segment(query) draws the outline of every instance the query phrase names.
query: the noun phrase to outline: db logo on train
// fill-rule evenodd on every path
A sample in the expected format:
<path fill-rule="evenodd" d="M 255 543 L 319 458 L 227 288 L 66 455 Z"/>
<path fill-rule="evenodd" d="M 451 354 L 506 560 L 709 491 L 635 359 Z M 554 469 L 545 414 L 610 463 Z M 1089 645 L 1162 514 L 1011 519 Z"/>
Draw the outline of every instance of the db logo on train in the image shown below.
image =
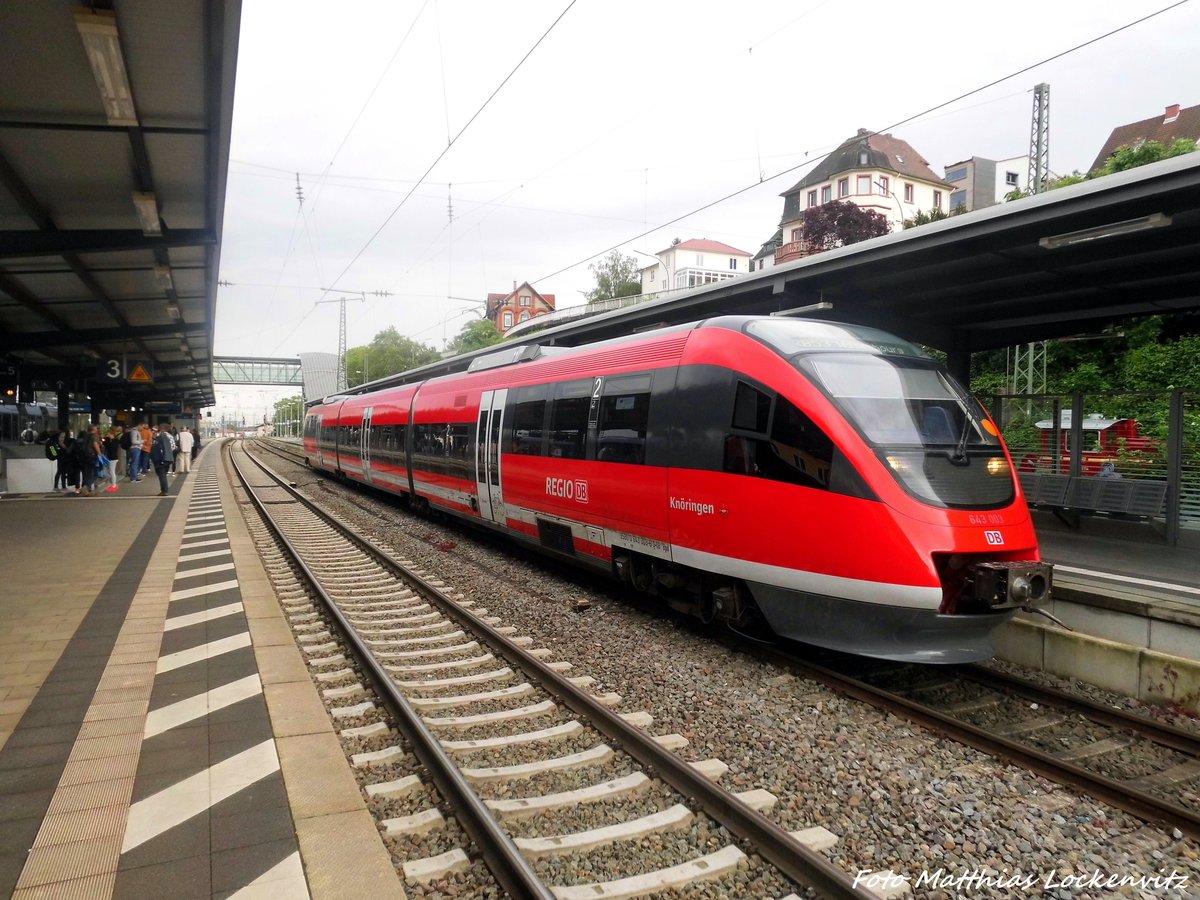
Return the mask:
<path fill-rule="evenodd" d="M 1004 537 L 1000 531 L 988 530 L 984 532 L 986 542 L 990 545 L 995 546 L 1004 545 Z"/>
<path fill-rule="evenodd" d="M 588 504 L 588 481 L 581 479 L 575 480 L 560 478 L 546 477 L 546 495 L 559 497 L 581 503 Z"/>

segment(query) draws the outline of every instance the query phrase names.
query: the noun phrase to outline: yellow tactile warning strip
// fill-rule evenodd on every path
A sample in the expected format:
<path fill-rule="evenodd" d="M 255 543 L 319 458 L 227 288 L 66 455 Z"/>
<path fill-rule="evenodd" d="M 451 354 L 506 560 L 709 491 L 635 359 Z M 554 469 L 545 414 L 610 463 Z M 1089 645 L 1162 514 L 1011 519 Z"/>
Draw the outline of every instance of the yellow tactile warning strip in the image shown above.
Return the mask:
<path fill-rule="evenodd" d="M 286 620 L 243 521 L 233 491 L 222 490 L 224 512 L 246 614 L 250 624 L 268 708 L 277 738 L 280 762 L 311 896 L 316 900 L 339 898 L 405 898 L 401 882 L 338 742 L 334 730 L 288 628 L 285 635 Z"/>

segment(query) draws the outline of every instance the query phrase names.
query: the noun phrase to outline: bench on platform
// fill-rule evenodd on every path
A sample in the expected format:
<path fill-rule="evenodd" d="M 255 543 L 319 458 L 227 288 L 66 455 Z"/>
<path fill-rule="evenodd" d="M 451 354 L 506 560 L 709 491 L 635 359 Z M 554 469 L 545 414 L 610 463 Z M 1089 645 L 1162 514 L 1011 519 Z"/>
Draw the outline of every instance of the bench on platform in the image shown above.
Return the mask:
<path fill-rule="evenodd" d="M 1167 490 L 1167 481 L 1144 479 L 1108 478 L 1022 472 L 1018 474 L 1029 505 L 1051 508 L 1056 511 L 1065 510 L 1113 513 L 1128 517 L 1149 518 L 1162 516 Z"/>

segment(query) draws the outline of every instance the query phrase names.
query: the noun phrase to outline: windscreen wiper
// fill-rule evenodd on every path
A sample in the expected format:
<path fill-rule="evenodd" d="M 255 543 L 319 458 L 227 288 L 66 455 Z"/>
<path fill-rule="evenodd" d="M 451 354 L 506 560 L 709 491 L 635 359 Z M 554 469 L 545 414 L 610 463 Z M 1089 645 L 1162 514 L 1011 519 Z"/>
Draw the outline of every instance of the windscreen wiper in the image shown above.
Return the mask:
<path fill-rule="evenodd" d="M 964 409 L 964 420 L 963 429 L 957 444 L 953 452 L 946 456 L 952 464 L 957 465 L 964 466 L 969 464 L 969 459 L 967 455 L 967 445 L 972 426 L 971 418 L 968 412 Z"/>

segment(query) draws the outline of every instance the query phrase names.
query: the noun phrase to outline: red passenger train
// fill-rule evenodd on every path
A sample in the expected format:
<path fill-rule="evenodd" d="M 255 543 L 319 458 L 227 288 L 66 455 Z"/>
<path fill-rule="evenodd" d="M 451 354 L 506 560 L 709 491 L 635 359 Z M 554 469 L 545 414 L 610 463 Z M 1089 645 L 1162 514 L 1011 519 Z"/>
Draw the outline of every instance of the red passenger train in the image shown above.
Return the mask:
<path fill-rule="evenodd" d="M 962 662 L 991 656 L 990 631 L 1020 609 L 1048 599 L 1052 571 L 1040 559 L 1034 530 L 1004 443 L 986 412 L 922 350 L 890 334 L 864 327 L 767 317 L 722 317 L 576 348 L 518 345 L 475 359 L 467 372 L 362 394 L 332 396 L 307 411 L 303 438 L 309 465 L 501 531 L 542 551 L 610 573 L 627 585 L 709 621 L 720 618 L 743 628 L 761 619 L 778 635 L 857 654 L 926 662 Z"/>

